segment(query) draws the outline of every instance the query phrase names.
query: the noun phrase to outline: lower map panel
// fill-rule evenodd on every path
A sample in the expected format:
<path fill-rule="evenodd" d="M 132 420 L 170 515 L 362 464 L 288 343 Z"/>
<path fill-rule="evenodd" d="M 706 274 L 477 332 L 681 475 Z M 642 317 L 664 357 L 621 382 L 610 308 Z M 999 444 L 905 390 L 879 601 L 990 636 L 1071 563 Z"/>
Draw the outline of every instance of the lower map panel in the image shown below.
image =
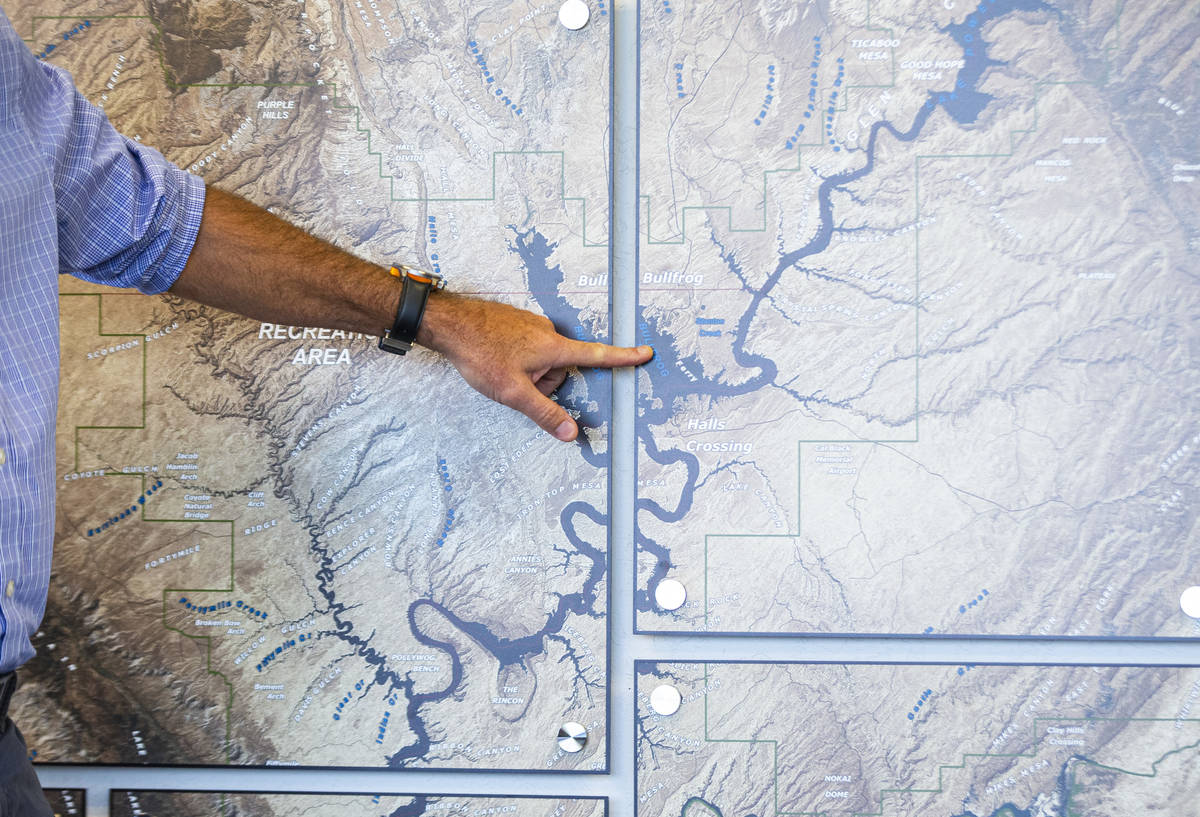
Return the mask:
<path fill-rule="evenodd" d="M 471 797 L 452 795 L 375 795 L 250 792 L 207 792 L 128 790 L 111 790 L 110 817 L 236 817 L 240 815 L 258 817 L 335 817 L 380 815 L 384 817 L 422 817 L 426 815 L 481 815 L 502 814 L 517 817 L 607 817 L 607 800 L 603 798 L 550 798 L 519 796 Z"/>
<path fill-rule="evenodd" d="M 1200 667 L 1105 666 L 744 663 L 637 663 L 637 797 L 639 817 L 704 817 L 861 814 L 978 817 L 1085 814 L 1092 817 L 1188 813 L 1200 793 Z M 674 697 L 663 685 L 677 689 L 683 701 L 674 714 L 659 714 L 654 705 Z"/>
<path fill-rule="evenodd" d="M 72 817 L 86 815 L 86 791 L 81 789 L 43 789 L 43 793 L 51 807 L 54 817 Z"/>

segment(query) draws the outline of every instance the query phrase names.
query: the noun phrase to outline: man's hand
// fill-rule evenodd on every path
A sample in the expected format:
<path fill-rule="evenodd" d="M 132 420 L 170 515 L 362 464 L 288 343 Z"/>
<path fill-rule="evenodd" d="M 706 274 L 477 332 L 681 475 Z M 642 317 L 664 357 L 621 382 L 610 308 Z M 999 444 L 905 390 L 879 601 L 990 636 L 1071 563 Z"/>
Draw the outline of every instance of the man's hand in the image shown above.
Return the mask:
<path fill-rule="evenodd" d="M 239 198 L 209 187 L 199 233 L 184 271 L 171 289 L 174 294 L 264 321 L 308 327 L 323 327 L 374 335 L 393 323 L 401 289 L 384 268 L 364 261 L 310 235 Z M 522 412 L 555 437 L 568 442 L 579 434 L 574 420 L 549 398 L 572 366 L 607 367 L 638 365 L 651 359 L 650 347 L 624 348 L 576 341 L 557 334 L 549 319 L 503 304 L 437 292 L 431 293 L 416 341 L 445 355 L 471 385 L 486 396 Z"/>
<path fill-rule="evenodd" d="M 488 398 L 520 411 L 557 439 L 570 442 L 578 435 L 578 426 L 565 410 L 548 396 L 564 382 L 568 369 L 575 366 L 608 368 L 643 364 L 653 356 L 650 347 L 618 347 L 572 340 L 558 333 L 549 319 L 508 305 L 439 292 L 431 294 L 416 342 L 445 355 L 470 385 Z"/>

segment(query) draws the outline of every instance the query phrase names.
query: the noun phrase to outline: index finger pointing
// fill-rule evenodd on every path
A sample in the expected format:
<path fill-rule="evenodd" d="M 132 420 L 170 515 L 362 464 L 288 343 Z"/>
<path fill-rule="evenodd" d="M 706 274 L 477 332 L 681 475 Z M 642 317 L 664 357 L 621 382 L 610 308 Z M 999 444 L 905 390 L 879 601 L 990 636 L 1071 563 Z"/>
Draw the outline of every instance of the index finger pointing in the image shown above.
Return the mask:
<path fill-rule="evenodd" d="M 576 366 L 600 368 L 609 368 L 641 365 L 653 358 L 653 349 L 649 346 L 627 347 L 612 346 L 608 344 L 569 340 L 556 362 L 558 366 Z"/>

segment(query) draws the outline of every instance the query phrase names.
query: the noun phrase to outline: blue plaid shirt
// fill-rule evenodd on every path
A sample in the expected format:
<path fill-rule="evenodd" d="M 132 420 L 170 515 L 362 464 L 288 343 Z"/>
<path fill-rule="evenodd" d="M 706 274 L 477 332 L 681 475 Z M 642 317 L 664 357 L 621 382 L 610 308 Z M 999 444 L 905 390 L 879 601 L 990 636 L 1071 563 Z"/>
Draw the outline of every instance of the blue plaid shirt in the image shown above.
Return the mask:
<path fill-rule="evenodd" d="M 33 655 L 30 638 L 44 615 L 54 534 L 55 430 L 59 368 L 58 273 L 66 273 L 92 282 L 156 293 L 169 289 L 182 270 L 198 231 L 204 199 L 203 182 L 167 162 L 158 152 L 119 135 L 100 111 L 77 93 L 68 74 L 33 57 L 0 9 L 0 674 L 13 670 Z"/>

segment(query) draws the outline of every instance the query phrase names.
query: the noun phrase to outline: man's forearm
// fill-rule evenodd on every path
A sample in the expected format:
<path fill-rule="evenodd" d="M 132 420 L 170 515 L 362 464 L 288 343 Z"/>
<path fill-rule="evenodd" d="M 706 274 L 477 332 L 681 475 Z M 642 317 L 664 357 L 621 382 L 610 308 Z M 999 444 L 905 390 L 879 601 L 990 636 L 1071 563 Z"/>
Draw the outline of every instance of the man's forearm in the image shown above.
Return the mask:
<path fill-rule="evenodd" d="M 384 268 L 358 258 L 303 231 L 249 202 L 210 187 L 207 191 L 203 219 L 195 245 L 184 270 L 170 291 L 183 297 L 263 321 L 300 326 L 316 326 L 377 335 L 392 323 L 399 300 L 399 286 Z"/>
<path fill-rule="evenodd" d="M 393 324 L 401 287 L 386 269 L 360 259 L 310 235 L 240 198 L 209 188 L 201 225 L 190 259 L 170 292 L 192 300 L 272 323 L 330 328 L 376 335 Z M 652 356 L 649 347 L 623 348 L 577 341 L 558 334 L 549 319 L 503 304 L 437 292 L 430 295 L 416 341 L 445 355 L 470 385 L 490 398 L 521 411 L 558 439 L 573 440 L 579 430 L 565 410 L 548 398 L 573 366 L 613 367 L 639 365 Z"/>

